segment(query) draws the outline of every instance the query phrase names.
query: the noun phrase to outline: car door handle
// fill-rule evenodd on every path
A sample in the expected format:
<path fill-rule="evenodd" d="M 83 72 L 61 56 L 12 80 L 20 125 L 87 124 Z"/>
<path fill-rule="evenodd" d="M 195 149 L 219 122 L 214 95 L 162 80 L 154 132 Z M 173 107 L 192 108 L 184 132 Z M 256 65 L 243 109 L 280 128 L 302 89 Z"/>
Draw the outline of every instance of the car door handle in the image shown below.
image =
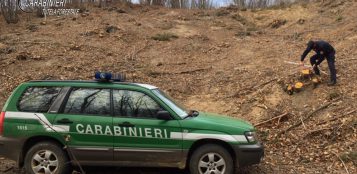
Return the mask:
<path fill-rule="evenodd" d="M 123 127 L 135 127 L 135 125 L 134 125 L 129 122 L 122 122 L 124 123 L 119 123 L 118 126 Z"/>
<path fill-rule="evenodd" d="M 66 118 L 60 120 L 59 120 L 58 119 L 57 123 L 66 124 L 71 124 L 74 122 Z"/>

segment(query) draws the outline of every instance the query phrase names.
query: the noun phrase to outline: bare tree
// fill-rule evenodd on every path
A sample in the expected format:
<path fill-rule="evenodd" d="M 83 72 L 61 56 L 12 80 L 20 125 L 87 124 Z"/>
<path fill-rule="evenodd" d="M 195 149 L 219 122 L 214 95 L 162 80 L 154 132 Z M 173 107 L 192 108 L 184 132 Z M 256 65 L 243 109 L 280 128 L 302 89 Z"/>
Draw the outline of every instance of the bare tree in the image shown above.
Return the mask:
<path fill-rule="evenodd" d="M 191 0 L 191 8 L 207 9 L 214 7 L 213 6 L 213 1 L 211 0 Z"/>
<path fill-rule="evenodd" d="M 151 5 L 157 5 L 164 6 L 166 4 L 166 0 L 151 0 L 150 4 L 151 2 Z"/>
<path fill-rule="evenodd" d="M 246 0 L 233 0 L 233 3 L 239 7 L 241 8 L 245 8 L 246 6 Z"/>
<path fill-rule="evenodd" d="M 291 3 L 299 1 L 307 1 L 305 0 L 233 0 L 233 4 L 239 7 L 240 8 L 264 8 L 275 5 L 282 5 Z"/>
<path fill-rule="evenodd" d="M 99 7 L 105 7 L 107 3 L 106 4 L 106 0 L 99 0 Z"/>
<path fill-rule="evenodd" d="M 146 5 L 155 5 L 164 6 L 168 5 L 166 3 L 171 0 L 139 0 L 139 4 Z"/>
<path fill-rule="evenodd" d="M 172 8 L 187 8 L 191 7 L 189 5 L 189 0 L 169 0 L 168 2 L 168 6 Z"/>
<path fill-rule="evenodd" d="M 121 3 L 129 4 L 132 3 L 131 0 L 117 0 Z M 113 1 L 114 1 L 115 0 L 113 0 Z"/>
<path fill-rule="evenodd" d="M 19 20 L 18 13 L 17 15 L 18 10 L 18 6 L 17 1 L 13 0 L 1 0 L 0 2 L 0 6 L 1 12 L 3 15 L 7 23 L 17 23 Z"/>

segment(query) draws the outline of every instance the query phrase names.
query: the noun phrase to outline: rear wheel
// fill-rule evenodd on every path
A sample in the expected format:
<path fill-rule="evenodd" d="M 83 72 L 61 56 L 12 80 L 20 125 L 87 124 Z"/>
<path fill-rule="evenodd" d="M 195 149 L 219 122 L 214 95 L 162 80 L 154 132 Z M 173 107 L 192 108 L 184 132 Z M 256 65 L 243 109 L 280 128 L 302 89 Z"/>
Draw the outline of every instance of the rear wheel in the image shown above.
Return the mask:
<path fill-rule="evenodd" d="M 37 144 L 30 148 L 30 149 L 27 153 L 25 159 L 25 168 L 27 173 L 32 174 L 63 174 L 70 173 L 70 165 L 68 161 L 69 161 L 67 156 L 61 148 L 57 145 L 53 143 L 49 142 L 42 142 Z"/>
<path fill-rule="evenodd" d="M 193 153 L 191 157 L 189 166 L 191 174 L 232 174 L 234 169 L 233 165 L 233 161 L 231 156 L 226 149 L 218 145 L 212 144 L 208 144 L 200 147 L 194 152 Z"/>

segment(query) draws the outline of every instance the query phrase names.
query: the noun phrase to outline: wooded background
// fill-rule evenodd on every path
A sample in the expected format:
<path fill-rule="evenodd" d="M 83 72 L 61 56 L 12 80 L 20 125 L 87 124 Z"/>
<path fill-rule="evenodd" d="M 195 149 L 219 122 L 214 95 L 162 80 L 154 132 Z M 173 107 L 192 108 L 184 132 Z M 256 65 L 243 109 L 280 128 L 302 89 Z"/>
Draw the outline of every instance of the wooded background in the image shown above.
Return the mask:
<path fill-rule="evenodd" d="M 143 5 L 147 5 L 164 6 L 170 8 L 176 8 L 199 9 L 207 9 L 214 8 L 217 2 L 222 2 L 228 5 L 233 5 L 243 9 L 244 8 L 264 8 L 276 5 L 283 5 L 291 3 L 298 1 L 310 1 L 308 0 L 66 0 L 66 5 L 72 5 L 81 6 L 91 4 L 96 5 L 100 7 L 105 7 L 110 4 L 121 3 L 138 3 Z M 4 17 L 7 23 L 17 23 L 19 20 L 18 14 L 20 13 L 19 3 L 22 8 L 21 9 L 25 8 L 30 11 L 36 11 L 39 17 L 42 13 L 42 7 L 25 7 L 27 3 L 33 0 L 0 0 L 0 12 Z"/>

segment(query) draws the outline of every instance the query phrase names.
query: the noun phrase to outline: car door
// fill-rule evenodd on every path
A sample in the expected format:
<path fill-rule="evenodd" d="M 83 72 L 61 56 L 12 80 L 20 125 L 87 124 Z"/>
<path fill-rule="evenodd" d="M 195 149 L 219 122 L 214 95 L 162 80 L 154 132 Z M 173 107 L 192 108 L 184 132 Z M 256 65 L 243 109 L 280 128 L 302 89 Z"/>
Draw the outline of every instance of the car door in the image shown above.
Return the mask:
<path fill-rule="evenodd" d="M 111 115 L 111 93 L 110 89 L 82 88 L 72 88 L 69 93 L 54 121 L 58 125 L 69 126 L 69 130 L 68 135 L 70 135 L 68 144 L 73 154 L 77 160 L 83 163 L 87 163 L 109 161 L 113 161 L 113 140 L 112 127 L 113 119 Z"/>
<path fill-rule="evenodd" d="M 114 160 L 124 162 L 137 162 L 147 165 L 161 163 L 178 163 L 182 158 L 182 139 L 173 139 L 169 136 L 171 132 L 181 132 L 181 128 L 179 122 L 176 120 L 160 120 L 156 118 L 156 114 L 160 110 L 166 109 L 158 104 L 151 96 L 139 91 L 125 90 L 117 90 L 113 89 L 113 103 L 114 117 L 113 121 L 114 133 Z"/>

